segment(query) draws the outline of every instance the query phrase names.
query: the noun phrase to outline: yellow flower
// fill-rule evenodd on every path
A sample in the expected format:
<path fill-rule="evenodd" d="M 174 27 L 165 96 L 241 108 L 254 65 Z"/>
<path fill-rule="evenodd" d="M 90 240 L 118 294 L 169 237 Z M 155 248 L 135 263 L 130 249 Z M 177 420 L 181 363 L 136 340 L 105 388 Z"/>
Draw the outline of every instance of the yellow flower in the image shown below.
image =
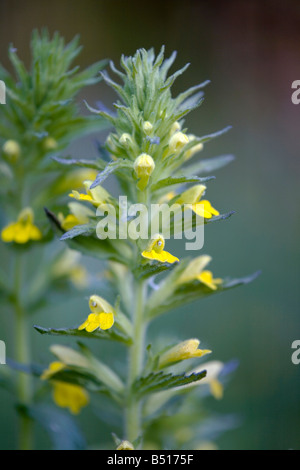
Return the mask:
<path fill-rule="evenodd" d="M 159 363 L 159 367 L 162 368 L 177 362 L 184 360 L 203 356 L 212 352 L 209 350 L 204 350 L 198 349 L 200 342 L 198 339 L 190 339 L 185 341 L 184 341 L 175 346 L 168 350 L 160 356 Z"/>
<path fill-rule="evenodd" d="M 123 440 L 119 445 L 116 450 L 134 450 L 134 446 L 128 441 L 127 440 Z"/>
<path fill-rule="evenodd" d="M 41 380 L 51 380 L 53 387 L 53 399 L 57 406 L 64 408 L 68 408 L 72 414 L 78 414 L 82 407 L 86 406 L 89 402 L 89 396 L 87 392 L 81 387 L 77 385 L 67 383 L 55 380 L 53 377 L 57 373 L 65 369 L 67 365 L 61 362 L 57 361 L 51 363 L 41 376 Z"/>
<path fill-rule="evenodd" d="M 211 203 L 207 200 L 202 200 L 201 198 L 206 190 L 206 186 L 202 185 L 196 185 L 191 188 L 183 192 L 180 196 L 176 201 L 177 204 L 185 205 L 186 208 L 192 209 L 195 213 L 201 217 L 209 219 L 215 216 L 219 215 L 219 213 L 216 209 L 212 207 Z"/>
<path fill-rule="evenodd" d="M 89 401 L 89 396 L 85 389 L 80 386 L 72 384 L 57 381 L 53 383 L 54 390 L 53 391 L 53 398 L 56 405 L 62 408 L 68 408 L 71 413 L 75 415 L 79 414 L 82 408 L 88 405 Z"/>
<path fill-rule="evenodd" d="M 155 164 L 153 158 L 149 155 L 145 153 L 143 153 L 135 160 L 134 165 L 134 170 L 136 175 L 139 179 L 137 186 L 140 190 L 144 190 L 146 187 L 148 183 L 149 179 L 155 168 Z"/>
<path fill-rule="evenodd" d="M 218 286 L 223 282 L 222 279 L 218 278 L 214 279 L 211 271 L 205 270 L 198 276 L 199 281 L 206 285 L 208 287 L 213 290 L 217 290 Z"/>
<path fill-rule="evenodd" d="M 42 234 L 40 230 L 33 224 L 34 220 L 34 216 L 33 212 L 31 208 L 26 208 L 21 211 L 18 217 L 17 222 L 11 223 L 4 228 L 1 233 L 2 242 L 3 241 L 7 243 L 14 242 L 20 244 L 24 244 L 30 241 L 36 241 L 42 239 Z"/>
<path fill-rule="evenodd" d="M 89 217 L 94 216 L 94 212 L 80 203 L 75 202 L 73 203 L 69 203 L 68 206 L 70 210 L 70 214 L 65 217 L 60 213 L 58 217 L 62 227 L 66 232 L 74 227 L 74 226 L 79 225 L 87 224 L 89 221 Z"/>
<path fill-rule="evenodd" d="M 177 282 L 179 284 L 187 283 L 192 281 L 197 280 L 204 284 L 208 287 L 213 290 L 217 290 L 218 286 L 223 282 L 221 278 L 214 279 L 213 274 L 209 271 L 204 269 L 211 260 L 211 256 L 203 255 L 192 260 L 184 271 L 179 278 Z"/>
<path fill-rule="evenodd" d="M 13 163 L 15 163 L 19 158 L 21 154 L 21 148 L 19 144 L 19 143 L 14 140 L 7 140 L 4 144 L 2 148 L 3 152 L 9 160 Z"/>
<path fill-rule="evenodd" d="M 106 203 L 110 197 L 110 195 L 105 189 L 100 186 L 90 189 L 90 188 L 93 183 L 93 181 L 84 181 L 84 185 L 86 190 L 86 194 L 79 193 L 78 191 L 74 190 L 72 192 L 69 196 L 75 198 L 76 200 L 85 201 L 92 203 L 93 205 L 97 207 L 101 205 Z"/>
<path fill-rule="evenodd" d="M 109 329 L 113 326 L 114 322 L 114 310 L 112 306 L 102 298 L 98 296 L 94 295 L 90 297 L 89 304 L 90 308 L 92 312 L 88 317 L 84 323 L 77 330 L 84 330 L 84 329 L 88 332 L 93 332 L 99 328 L 103 330 Z"/>
<path fill-rule="evenodd" d="M 152 239 L 150 244 L 146 250 L 142 252 L 142 256 L 147 259 L 151 260 L 155 260 L 163 263 L 167 263 L 172 264 L 179 261 L 179 259 L 166 251 L 164 251 L 165 243 L 164 239 L 162 235 L 158 235 Z"/>

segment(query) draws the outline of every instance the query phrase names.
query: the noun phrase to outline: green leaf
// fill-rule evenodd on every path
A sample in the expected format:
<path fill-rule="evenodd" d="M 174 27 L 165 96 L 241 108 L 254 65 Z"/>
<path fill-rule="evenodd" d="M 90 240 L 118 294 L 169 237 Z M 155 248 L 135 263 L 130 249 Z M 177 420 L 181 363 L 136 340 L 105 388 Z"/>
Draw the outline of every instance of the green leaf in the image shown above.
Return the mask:
<path fill-rule="evenodd" d="M 175 100 L 176 106 L 177 107 L 183 106 L 187 108 L 189 107 L 193 107 L 197 104 L 199 97 L 201 97 L 203 93 L 202 91 L 198 93 L 199 89 L 200 90 L 209 84 L 210 84 L 210 80 L 207 80 L 202 83 L 197 85 L 190 88 L 184 92 L 180 93 Z"/>
<path fill-rule="evenodd" d="M 101 159 L 93 160 L 74 159 L 72 158 L 63 158 L 55 156 L 53 156 L 52 159 L 57 162 L 64 165 L 77 166 L 85 168 L 89 168 L 97 170 L 101 170 L 101 169 L 105 168 L 106 162 L 102 161 Z"/>
<path fill-rule="evenodd" d="M 260 271 L 253 273 L 252 275 L 237 279 L 224 279 L 223 283 L 215 290 L 213 290 L 197 280 L 189 283 L 183 284 L 174 291 L 173 290 L 172 295 L 159 304 L 157 301 L 159 298 L 150 299 L 147 310 L 146 315 L 150 320 L 166 312 L 208 296 L 227 291 L 227 290 L 253 282 L 260 274 Z"/>
<path fill-rule="evenodd" d="M 78 236 L 73 239 L 68 239 L 64 240 L 68 245 L 72 249 L 76 250 L 87 256 L 99 259 L 104 260 L 116 261 L 122 264 L 128 264 L 130 257 L 127 258 L 127 251 L 125 248 L 128 248 L 122 241 L 116 240 L 116 244 L 119 242 L 120 249 L 124 248 L 123 254 L 118 251 L 114 248 L 113 240 L 101 240 L 97 238 L 93 237 L 89 237 L 82 235 L 84 236 Z"/>
<path fill-rule="evenodd" d="M 78 343 L 82 352 L 79 352 L 66 346 L 54 345 L 50 347 L 51 351 L 66 367 L 53 374 L 48 380 L 63 381 L 79 385 L 91 391 L 99 392 L 108 394 L 113 397 L 116 397 L 124 391 L 124 385 L 117 374 L 109 367 L 105 364 L 97 359 L 86 346 L 81 343 Z"/>
<path fill-rule="evenodd" d="M 216 178 L 214 176 L 206 177 L 202 178 L 197 176 L 192 176 L 188 177 L 184 175 L 180 175 L 173 177 L 171 176 L 163 179 L 155 183 L 151 186 L 152 191 L 156 191 L 164 188 L 170 186 L 179 184 L 196 183 L 203 183 Z"/>
<path fill-rule="evenodd" d="M 205 370 L 199 373 L 193 373 L 189 375 L 183 374 L 178 375 L 174 375 L 171 373 L 157 372 L 159 373 L 150 373 L 148 376 L 139 378 L 133 385 L 133 392 L 139 396 L 139 397 L 154 393 L 165 390 L 168 390 L 182 386 L 187 385 L 191 383 L 196 382 L 206 377 L 206 372 Z"/>
<path fill-rule="evenodd" d="M 170 265 L 171 264 L 158 262 L 153 261 L 150 265 L 149 263 L 140 266 L 133 271 L 134 276 L 137 278 L 142 279 L 144 280 L 162 273 L 163 272 L 174 268 L 174 264 Z"/>
<path fill-rule="evenodd" d="M 64 235 L 59 239 L 62 241 L 75 238 L 79 236 L 88 236 L 95 233 L 96 227 L 97 226 L 93 223 L 88 223 L 90 224 L 78 225 L 74 227 L 70 230 L 64 233 Z"/>
<path fill-rule="evenodd" d="M 90 189 L 92 189 L 103 183 L 104 180 L 111 174 L 123 168 L 132 169 L 132 164 L 130 161 L 123 159 L 118 159 L 118 160 L 110 162 L 103 171 L 98 174 L 95 180 L 91 186 Z"/>
<path fill-rule="evenodd" d="M 206 224 L 208 224 L 216 222 L 223 220 L 227 220 L 229 218 L 236 213 L 234 212 L 236 211 L 230 211 L 230 212 L 223 214 L 217 215 L 219 216 L 214 216 L 209 219 L 205 219 L 204 222 Z"/>
<path fill-rule="evenodd" d="M 228 126 L 223 129 L 219 131 L 197 138 L 193 141 L 195 144 L 198 143 L 204 143 L 209 141 L 222 135 L 226 133 L 233 128 L 231 127 L 233 126 Z"/>
<path fill-rule="evenodd" d="M 78 328 L 46 328 L 36 325 L 34 325 L 35 330 L 44 335 L 63 336 L 71 336 L 75 337 L 84 338 L 100 339 L 112 341 L 117 341 L 127 345 L 131 345 L 133 340 L 129 337 L 118 331 L 114 328 L 109 330 L 97 330 L 93 332 L 89 333 L 84 330 L 78 330 Z"/>

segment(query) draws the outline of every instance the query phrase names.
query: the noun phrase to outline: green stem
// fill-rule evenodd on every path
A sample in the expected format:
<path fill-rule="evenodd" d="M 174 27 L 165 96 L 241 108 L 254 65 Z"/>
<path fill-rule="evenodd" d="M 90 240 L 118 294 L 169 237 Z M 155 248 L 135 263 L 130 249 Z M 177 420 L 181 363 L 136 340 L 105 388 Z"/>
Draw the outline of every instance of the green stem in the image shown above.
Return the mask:
<path fill-rule="evenodd" d="M 22 253 L 16 253 L 15 276 L 15 291 L 14 300 L 16 329 L 16 360 L 21 364 L 29 364 L 31 359 L 29 333 L 28 328 L 28 324 L 25 311 L 24 311 L 21 293 L 22 293 L 22 281 L 24 254 Z M 19 450 L 30 450 L 32 447 L 32 421 L 27 417 L 25 413 L 20 412 L 19 417 Z M 19 404 L 30 406 L 32 395 L 31 376 L 19 371 L 17 381 L 17 395 Z"/>
<path fill-rule="evenodd" d="M 144 312 L 145 282 L 139 280 L 136 284 L 136 302 L 134 316 L 134 341 L 129 352 L 129 361 L 128 392 L 126 413 L 125 417 L 126 433 L 126 437 L 131 443 L 141 435 L 142 428 L 142 424 L 141 401 L 136 398 L 132 392 L 132 385 L 142 372 L 144 360 L 144 345 L 146 330 L 146 325 L 143 314 Z"/>

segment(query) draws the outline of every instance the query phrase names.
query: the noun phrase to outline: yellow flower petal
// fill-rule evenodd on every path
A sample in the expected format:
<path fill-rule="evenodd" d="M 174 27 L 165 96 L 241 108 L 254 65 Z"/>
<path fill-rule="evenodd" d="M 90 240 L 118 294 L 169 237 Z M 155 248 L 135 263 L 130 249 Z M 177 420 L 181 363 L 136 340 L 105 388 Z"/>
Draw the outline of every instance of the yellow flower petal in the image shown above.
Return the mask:
<path fill-rule="evenodd" d="M 45 370 L 41 376 L 41 380 L 47 380 L 51 378 L 54 374 L 62 370 L 67 366 L 61 362 L 57 361 L 54 361 L 56 362 L 52 362 L 49 366 L 48 369 Z"/>
<path fill-rule="evenodd" d="M 213 207 L 212 207 L 211 203 L 207 200 L 202 200 L 201 203 L 204 204 L 204 209 L 211 214 L 216 216 L 219 215 L 219 211 L 218 211 Z"/>
<path fill-rule="evenodd" d="M 214 280 L 212 272 L 207 270 L 208 271 L 202 271 L 197 278 L 201 282 L 211 289 L 213 290 L 217 290 L 218 284 L 219 286 L 222 282 L 222 279 L 219 278 L 215 279 Z"/>
<path fill-rule="evenodd" d="M 2 230 L 1 234 L 1 238 L 3 242 L 8 243 L 14 241 L 15 234 L 16 230 L 16 223 L 11 223 Z"/>
<path fill-rule="evenodd" d="M 177 261 L 179 261 L 179 259 L 175 257 L 166 251 L 164 251 L 165 243 L 164 237 L 162 235 L 158 234 L 153 237 L 150 242 L 147 248 L 147 249 L 142 252 L 142 256 L 147 259 L 159 261 L 164 263 L 166 262 L 172 264 Z"/>
<path fill-rule="evenodd" d="M 32 240 L 36 241 L 41 239 L 42 238 L 42 234 L 40 230 L 34 225 L 31 225 L 30 230 L 29 238 Z"/>
<path fill-rule="evenodd" d="M 75 198 L 77 200 L 87 201 L 92 203 L 94 204 L 95 202 L 91 196 L 91 195 L 79 193 L 78 191 L 73 190 L 71 194 L 69 194 L 69 196 Z"/>
<path fill-rule="evenodd" d="M 42 234 L 40 230 L 33 224 L 34 217 L 33 212 L 31 208 L 25 208 L 19 214 L 17 222 L 11 223 L 3 229 L 1 233 L 1 237 L 3 241 L 8 243 L 13 242 L 20 244 L 24 244 L 31 240 L 39 240 L 42 238 Z"/>
<path fill-rule="evenodd" d="M 84 329 L 88 332 L 92 332 L 99 328 L 103 330 L 105 330 L 109 329 L 113 326 L 114 322 L 114 317 L 113 313 L 110 313 L 102 312 L 100 313 L 93 313 L 89 315 L 87 319 L 78 329 L 78 330 L 82 330 Z"/>
<path fill-rule="evenodd" d="M 19 244 L 23 244 L 27 243 L 30 239 L 30 236 L 31 226 L 29 223 L 25 224 L 25 225 L 19 222 L 16 224 L 14 241 Z"/>
<path fill-rule="evenodd" d="M 166 262 L 170 264 L 172 264 L 179 261 L 179 259 L 166 251 L 158 252 L 154 250 L 149 251 L 143 251 L 142 254 L 143 257 L 150 260 L 154 260 L 159 261 L 164 263 Z"/>
<path fill-rule="evenodd" d="M 90 314 L 84 323 L 80 326 L 79 326 L 78 330 L 82 330 L 87 328 L 86 327 L 90 324 L 88 323 L 94 323 L 97 316 L 98 315 L 91 313 L 93 314 Z"/>
<path fill-rule="evenodd" d="M 66 216 L 61 223 L 62 228 L 67 231 L 71 229 L 75 226 L 80 224 L 79 220 L 78 219 L 75 215 L 71 214 L 70 214 Z"/>
<path fill-rule="evenodd" d="M 53 398 L 57 406 L 64 408 L 68 408 L 72 414 L 78 414 L 82 408 L 89 404 L 89 396 L 85 390 L 81 387 L 77 385 L 69 384 L 61 382 L 56 382 L 54 385 Z"/>
<path fill-rule="evenodd" d="M 204 204 L 202 204 L 202 200 L 200 203 L 193 204 L 191 207 L 193 211 L 194 212 L 200 217 L 205 218 L 207 219 L 212 218 L 212 214 L 205 208 Z"/>
<path fill-rule="evenodd" d="M 102 330 L 106 330 L 111 328 L 113 326 L 114 322 L 114 317 L 113 313 L 104 313 L 104 312 L 99 314 L 99 325 Z"/>
<path fill-rule="evenodd" d="M 215 399 L 219 400 L 223 398 L 223 394 L 224 392 L 223 385 L 216 379 L 212 379 L 210 382 L 210 389 L 211 393 Z"/>

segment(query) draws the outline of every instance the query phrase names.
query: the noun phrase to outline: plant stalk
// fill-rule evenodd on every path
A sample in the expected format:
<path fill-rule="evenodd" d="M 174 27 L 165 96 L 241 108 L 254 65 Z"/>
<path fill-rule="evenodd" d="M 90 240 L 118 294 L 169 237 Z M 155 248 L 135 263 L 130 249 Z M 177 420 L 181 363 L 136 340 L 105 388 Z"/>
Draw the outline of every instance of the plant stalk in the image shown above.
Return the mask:
<path fill-rule="evenodd" d="M 14 298 L 16 335 L 15 356 L 18 363 L 23 364 L 29 364 L 31 359 L 29 334 L 28 327 L 28 322 L 26 317 L 26 313 L 23 307 L 22 296 L 22 281 L 24 254 L 22 253 L 16 253 L 15 276 L 15 292 Z M 18 448 L 21 450 L 28 450 L 32 449 L 33 440 L 32 433 L 32 421 L 25 413 L 21 412 L 19 414 L 19 425 L 18 429 L 19 435 L 19 443 Z M 21 405 L 30 405 L 32 397 L 32 389 L 31 378 L 29 374 L 18 372 L 17 383 L 17 391 L 18 403 Z"/>
<path fill-rule="evenodd" d="M 126 439 L 131 442 L 140 437 L 142 430 L 142 417 L 141 402 L 132 392 L 132 387 L 136 379 L 141 375 L 144 362 L 144 346 L 146 330 L 146 323 L 144 319 L 145 288 L 146 286 L 144 281 L 136 281 L 136 297 L 134 317 L 134 339 L 133 344 L 130 348 L 129 353 L 128 395 L 127 398 L 127 404 L 125 416 L 125 427 Z"/>

